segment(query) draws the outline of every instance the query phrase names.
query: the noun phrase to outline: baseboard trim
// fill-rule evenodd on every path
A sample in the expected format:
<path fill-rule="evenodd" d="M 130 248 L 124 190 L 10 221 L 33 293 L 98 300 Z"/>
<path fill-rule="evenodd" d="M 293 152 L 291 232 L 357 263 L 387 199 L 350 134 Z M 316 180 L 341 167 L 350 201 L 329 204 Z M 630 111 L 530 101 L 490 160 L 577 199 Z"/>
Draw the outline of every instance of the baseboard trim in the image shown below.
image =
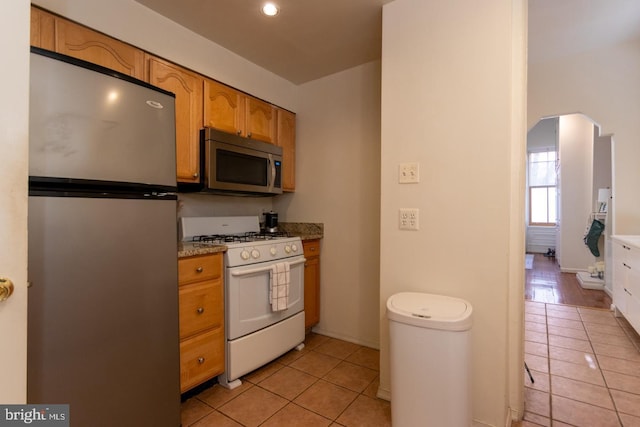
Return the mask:
<path fill-rule="evenodd" d="M 380 343 L 366 340 L 359 339 L 351 336 L 336 333 L 322 329 L 321 327 L 316 326 L 311 329 L 312 332 L 322 335 L 338 339 L 349 342 L 367 347 L 378 350 L 380 349 Z"/>
<path fill-rule="evenodd" d="M 391 400 L 391 394 L 390 390 L 384 389 L 380 387 L 379 387 L 376 394 L 376 397 L 390 402 Z"/>

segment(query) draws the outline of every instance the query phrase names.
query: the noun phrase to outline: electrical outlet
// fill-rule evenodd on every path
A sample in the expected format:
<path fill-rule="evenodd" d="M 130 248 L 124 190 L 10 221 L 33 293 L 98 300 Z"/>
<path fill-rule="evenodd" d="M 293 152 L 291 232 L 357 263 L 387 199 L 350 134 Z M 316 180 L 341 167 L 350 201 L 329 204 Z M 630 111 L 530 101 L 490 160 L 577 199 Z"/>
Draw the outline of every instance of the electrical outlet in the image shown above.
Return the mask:
<path fill-rule="evenodd" d="M 399 166 L 399 170 L 398 183 L 419 183 L 419 163 L 415 162 L 409 163 L 401 163 Z"/>
<path fill-rule="evenodd" d="M 419 230 L 419 209 L 411 208 L 401 208 L 399 211 L 399 229 L 404 230 Z"/>

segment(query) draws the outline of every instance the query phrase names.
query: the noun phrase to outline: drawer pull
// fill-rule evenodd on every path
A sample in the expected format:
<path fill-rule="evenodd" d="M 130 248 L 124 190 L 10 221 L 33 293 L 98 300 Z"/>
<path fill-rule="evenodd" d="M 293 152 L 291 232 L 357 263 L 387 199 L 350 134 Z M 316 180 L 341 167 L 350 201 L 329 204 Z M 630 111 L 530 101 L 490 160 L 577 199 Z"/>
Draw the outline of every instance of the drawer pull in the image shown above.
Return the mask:
<path fill-rule="evenodd" d="M 198 359 L 198 363 L 201 364 L 203 364 L 205 362 L 205 358 L 203 357 L 199 357 Z"/>
<path fill-rule="evenodd" d="M 197 309 L 197 313 L 200 314 L 202 314 L 204 312 L 204 308 L 202 307 L 198 307 Z"/>
<path fill-rule="evenodd" d="M 200 266 L 196 268 L 196 272 L 198 273 L 202 273 L 204 269 L 202 269 L 204 268 Z"/>

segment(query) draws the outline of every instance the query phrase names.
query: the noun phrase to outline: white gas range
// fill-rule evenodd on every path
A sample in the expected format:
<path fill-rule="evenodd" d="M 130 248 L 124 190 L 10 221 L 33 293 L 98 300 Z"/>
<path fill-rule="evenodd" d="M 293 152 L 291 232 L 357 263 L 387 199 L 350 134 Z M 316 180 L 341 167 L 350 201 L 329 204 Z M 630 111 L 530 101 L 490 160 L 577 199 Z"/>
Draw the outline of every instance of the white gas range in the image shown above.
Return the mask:
<path fill-rule="evenodd" d="M 181 217 L 182 242 L 196 242 L 200 245 L 226 245 L 228 249 L 225 253 L 225 334 L 226 342 L 225 359 L 226 372 L 218 377 L 219 384 L 234 389 L 241 384 L 240 377 L 260 367 L 294 348 L 302 349 L 304 338 L 304 256 L 300 237 L 291 237 L 281 233 L 261 233 L 258 216 L 240 216 L 236 217 Z"/>

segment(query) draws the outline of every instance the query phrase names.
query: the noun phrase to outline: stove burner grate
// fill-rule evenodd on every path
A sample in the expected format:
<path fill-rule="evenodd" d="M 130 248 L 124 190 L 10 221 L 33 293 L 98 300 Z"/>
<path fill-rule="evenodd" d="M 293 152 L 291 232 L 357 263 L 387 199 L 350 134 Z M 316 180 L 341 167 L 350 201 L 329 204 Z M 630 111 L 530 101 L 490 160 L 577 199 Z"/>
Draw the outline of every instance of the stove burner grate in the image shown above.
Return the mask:
<path fill-rule="evenodd" d="M 204 235 L 194 236 L 192 239 L 193 242 L 206 243 L 210 244 L 215 243 L 221 244 L 228 243 L 241 243 L 266 240 L 272 240 L 280 238 L 291 237 L 288 233 L 283 231 L 270 233 L 266 232 L 247 232 L 242 234 L 226 235 Z"/>

